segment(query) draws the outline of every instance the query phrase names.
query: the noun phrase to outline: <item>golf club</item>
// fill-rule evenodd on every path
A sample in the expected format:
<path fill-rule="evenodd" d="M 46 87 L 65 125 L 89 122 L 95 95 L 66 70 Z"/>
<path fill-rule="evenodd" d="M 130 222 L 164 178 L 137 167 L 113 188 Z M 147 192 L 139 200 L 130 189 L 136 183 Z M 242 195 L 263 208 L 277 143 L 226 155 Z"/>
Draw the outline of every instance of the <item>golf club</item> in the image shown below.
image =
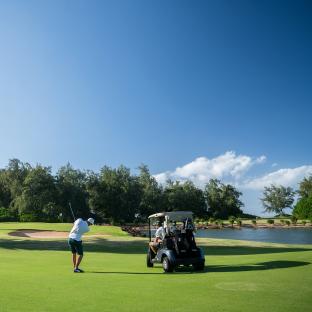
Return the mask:
<path fill-rule="evenodd" d="M 72 209 L 71 202 L 69 202 L 69 205 L 71 213 L 73 217 L 74 221 L 74 223 L 76 219 L 74 213 Z"/>

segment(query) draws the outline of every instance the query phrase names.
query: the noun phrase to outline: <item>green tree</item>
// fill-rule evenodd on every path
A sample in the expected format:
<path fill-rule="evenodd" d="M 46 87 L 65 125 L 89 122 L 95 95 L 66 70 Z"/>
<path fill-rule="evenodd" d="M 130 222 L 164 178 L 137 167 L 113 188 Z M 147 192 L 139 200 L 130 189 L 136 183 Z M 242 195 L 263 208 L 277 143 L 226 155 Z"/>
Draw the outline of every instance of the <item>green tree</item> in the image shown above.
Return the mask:
<path fill-rule="evenodd" d="M 11 199 L 11 194 L 8 183 L 6 183 L 6 173 L 4 169 L 1 169 L 0 172 L 0 207 L 3 207 L 8 208 L 10 205 L 12 198 Z"/>
<path fill-rule="evenodd" d="M 96 216 L 97 222 L 101 222 L 103 221 L 105 217 L 105 213 L 104 209 L 102 205 L 103 201 L 103 197 L 102 195 L 104 191 L 104 187 L 100 181 L 98 172 L 97 174 L 91 171 L 89 171 L 86 177 L 86 187 L 88 195 L 88 205 L 92 213 L 96 214 Z"/>
<path fill-rule="evenodd" d="M 294 197 L 295 193 L 291 187 L 277 186 L 272 184 L 271 186 L 267 187 L 265 187 L 263 192 L 263 196 L 261 199 L 264 209 L 265 207 L 265 212 L 273 212 L 277 214 L 282 215 L 283 214 L 283 210 L 287 208 L 292 208 L 292 205 L 294 201 Z"/>
<path fill-rule="evenodd" d="M 177 182 L 168 181 L 168 182 L 164 190 L 164 210 L 171 211 L 188 210 L 192 211 L 197 217 L 205 216 L 204 215 L 206 211 L 206 207 L 204 195 L 203 191 L 195 186 L 191 181 L 187 181 L 183 183 L 176 181 Z"/>
<path fill-rule="evenodd" d="M 222 195 L 221 188 L 221 183 L 219 180 L 215 179 L 210 179 L 208 183 L 206 185 L 204 190 L 204 194 L 207 202 L 209 215 L 215 217 L 213 218 L 218 218 L 219 216 L 219 212 L 221 212 L 222 208 L 222 203 L 221 199 Z"/>
<path fill-rule="evenodd" d="M 122 166 L 116 169 L 112 169 L 106 166 L 101 169 L 101 170 L 99 175 L 90 177 L 88 185 L 89 194 L 90 198 L 89 202 L 91 207 L 96 214 L 103 219 L 108 218 L 113 222 L 133 222 L 135 214 L 139 213 L 140 197 L 141 193 L 139 181 L 138 177 L 131 176 L 129 168 Z"/>
<path fill-rule="evenodd" d="M 235 187 L 229 184 L 222 184 L 219 180 L 215 179 L 210 179 L 210 181 L 206 184 L 204 192 L 208 207 L 208 213 L 215 218 L 219 218 L 226 219 L 230 216 L 238 216 L 242 214 L 241 206 L 243 208 L 243 203 L 239 200 L 242 193 L 238 191 Z"/>
<path fill-rule="evenodd" d="M 24 163 L 17 159 L 10 159 L 7 167 L 1 171 L 1 180 L 0 184 L 1 184 L 2 195 L 0 200 L 3 201 L 3 205 L 6 207 L 9 203 L 10 212 L 16 215 L 17 211 L 15 206 L 15 202 L 22 192 L 24 180 L 31 169 L 31 167 L 28 163 Z"/>
<path fill-rule="evenodd" d="M 142 165 L 139 167 L 140 173 L 138 177 L 138 181 L 140 186 L 140 197 L 139 212 L 142 217 L 146 217 L 151 214 L 155 213 L 162 209 L 162 202 L 163 198 L 162 193 L 162 188 L 158 184 L 155 178 L 151 176 L 148 168 L 146 165 Z"/>
<path fill-rule="evenodd" d="M 72 221 L 72 217 L 69 206 L 69 202 L 70 202 L 74 211 L 76 219 L 80 217 L 85 218 L 89 216 L 88 195 L 86 184 L 87 182 L 86 173 L 75 169 L 68 163 L 66 166 L 61 167 L 58 171 L 56 175 L 56 186 L 58 191 L 59 197 L 59 204 L 61 208 L 61 212 L 64 220 L 68 221 Z"/>
<path fill-rule="evenodd" d="M 299 219 L 311 219 L 312 217 L 312 196 L 308 196 L 310 197 L 302 198 L 296 203 L 296 204 L 293 211 L 293 216 L 295 216 Z"/>
<path fill-rule="evenodd" d="M 310 177 L 305 177 L 299 184 L 299 188 L 298 192 L 300 197 L 303 198 L 307 198 L 312 196 L 312 175 L 308 176 Z"/>
<path fill-rule="evenodd" d="M 23 221 L 57 221 L 59 210 L 57 203 L 58 199 L 54 178 L 51 173 L 51 168 L 38 165 L 29 171 L 24 181 L 21 194 L 16 198 L 15 205 L 19 213 L 20 219 Z"/>
<path fill-rule="evenodd" d="M 12 198 L 13 199 L 22 194 L 23 183 L 27 175 L 32 168 L 31 167 L 28 163 L 24 163 L 17 159 L 10 159 L 8 165 L 5 170 L 6 174 L 6 181 L 8 186 L 9 186 Z"/>

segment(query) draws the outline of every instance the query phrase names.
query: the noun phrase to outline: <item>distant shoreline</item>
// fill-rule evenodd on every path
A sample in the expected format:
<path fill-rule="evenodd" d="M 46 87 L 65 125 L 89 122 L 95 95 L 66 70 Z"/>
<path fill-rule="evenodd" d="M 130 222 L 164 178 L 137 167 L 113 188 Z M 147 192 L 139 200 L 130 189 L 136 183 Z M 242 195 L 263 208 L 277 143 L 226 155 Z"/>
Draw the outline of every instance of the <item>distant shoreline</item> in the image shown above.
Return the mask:
<path fill-rule="evenodd" d="M 312 228 L 312 224 L 310 223 L 305 225 L 301 224 L 292 224 L 288 225 L 278 224 L 265 224 L 263 223 L 254 225 L 252 224 L 244 224 L 244 222 L 241 226 L 235 225 L 226 224 L 220 225 L 211 224 L 207 225 L 196 225 L 196 230 L 214 230 L 227 229 L 240 230 L 241 228 L 264 229 L 281 229 L 308 228 Z M 121 226 L 121 229 L 126 232 L 135 237 L 136 236 L 140 237 L 144 237 L 148 236 L 145 234 L 148 230 L 148 225 L 146 224 L 147 225 L 141 224 L 143 225 L 136 225 L 138 226 L 130 225 Z"/>
<path fill-rule="evenodd" d="M 303 224 L 296 225 L 290 224 L 292 225 L 273 224 L 275 225 L 265 224 L 254 225 L 248 224 L 243 224 L 240 226 L 235 225 L 231 226 L 231 225 L 226 224 L 222 226 L 214 225 L 210 225 L 198 226 L 195 228 L 200 229 L 217 229 L 228 228 L 232 229 L 249 228 L 257 229 L 260 228 L 273 229 L 271 228 L 277 229 L 292 228 L 308 228 L 312 227 L 309 223 L 309 225 L 301 225 Z"/>

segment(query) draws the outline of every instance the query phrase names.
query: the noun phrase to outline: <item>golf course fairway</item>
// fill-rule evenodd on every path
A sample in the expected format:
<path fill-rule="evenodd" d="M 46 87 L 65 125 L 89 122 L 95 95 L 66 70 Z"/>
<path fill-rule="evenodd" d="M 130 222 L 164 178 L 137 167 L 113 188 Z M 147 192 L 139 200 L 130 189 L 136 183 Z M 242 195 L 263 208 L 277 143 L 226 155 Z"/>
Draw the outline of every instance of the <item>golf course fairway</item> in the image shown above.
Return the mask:
<path fill-rule="evenodd" d="M 312 245 L 286 245 L 215 239 L 198 239 L 197 244 L 203 247 L 206 257 L 205 272 L 194 272 L 190 269 L 182 269 L 175 273 L 165 274 L 161 266 L 157 265 L 153 268 L 146 268 L 146 253 L 147 239 L 130 237 L 116 227 L 94 227 L 84 241 L 85 255 L 81 267 L 86 273 L 74 274 L 72 270 L 71 255 L 68 249 L 66 238 L 51 238 L 39 239 L 14 236 L 10 234 L 20 229 L 69 231 L 72 224 L 16 223 L 0 223 L 0 312 L 31 311 L 43 312 L 48 311 L 177 311 L 298 311 L 311 311 L 312 301 Z"/>

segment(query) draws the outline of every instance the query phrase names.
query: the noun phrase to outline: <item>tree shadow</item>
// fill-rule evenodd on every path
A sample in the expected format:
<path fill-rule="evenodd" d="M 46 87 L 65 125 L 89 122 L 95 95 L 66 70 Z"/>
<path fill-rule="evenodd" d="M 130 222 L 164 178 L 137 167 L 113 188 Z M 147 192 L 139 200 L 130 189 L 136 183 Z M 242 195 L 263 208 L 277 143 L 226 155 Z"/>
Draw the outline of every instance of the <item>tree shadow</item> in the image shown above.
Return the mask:
<path fill-rule="evenodd" d="M 296 267 L 312 264 L 308 262 L 296 261 L 287 261 L 281 260 L 279 261 L 270 261 L 247 265 L 228 266 L 224 265 L 209 265 L 204 267 L 206 268 L 202 271 L 196 271 L 189 267 L 180 267 L 175 270 L 174 274 L 205 274 L 210 273 L 233 272 L 254 271 L 265 270 L 280 269 Z M 85 273 L 100 274 L 110 274 L 133 275 L 140 275 L 169 274 L 164 272 L 140 272 L 118 271 L 91 271 Z"/>
<path fill-rule="evenodd" d="M 147 249 L 147 243 L 141 241 L 137 241 L 109 240 L 105 238 L 96 238 L 92 238 L 92 240 L 87 240 L 83 241 L 84 252 L 99 252 L 108 253 L 131 254 L 145 254 Z M 67 239 L 32 239 L 21 237 L 18 238 L 11 239 L 0 239 L 0 248 L 12 250 L 32 250 L 55 251 L 70 251 L 68 244 Z"/>
<path fill-rule="evenodd" d="M 84 272 L 86 273 L 101 274 L 114 274 L 131 275 L 158 275 L 163 274 L 165 273 L 154 272 L 156 273 L 150 272 L 131 272 L 115 271 L 92 271 L 88 272 Z"/>
<path fill-rule="evenodd" d="M 254 246 L 206 246 L 202 247 L 203 250 L 205 255 L 243 255 L 262 254 L 281 253 L 288 252 L 311 251 L 312 251 L 312 249 L 306 248 L 290 247 L 258 246 L 252 247 Z"/>
<path fill-rule="evenodd" d="M 87 272 L 85 273 L 104 274 L 112 274 L 131 275 L 154 275 L 173 274 L 182 274 L 205 273 L 209 273 L 209 271 L 205 271 L 205 270 L 200 272 L 198 271 L 194 271 L 193 269 L 187 268 L 178 268 L 174 272 L 169 273 L 163 272 L 136 272 L 118 271 L 93 271 Z"/>
<path fill-rule="evenodd" d="M 85 252 L 100 252 L 107 253 L 130 254 L 145 254 L 148 246 L 148 242 L 140 240 L 112 240 L 101 237 L 88 239 L 83 242 Z M 12 250 L 35 250 L 58 251 L 68 251 L 69 247 L 66 239 L 33 239 L 21 237 L 8 239 L 4 238 L 0 238 L 0 248 Z M 204 246 L 203 248 L 205 256 L 232 255 L 244 255 L 263 254 L 293 252 L 312 251 L 312 249 L 306 248 L 274 247 L 229 246 Z"/>
<path fill-rule="evenodd" d="M 296 261 L 276 260 L 278 261 L 272 261 L 257 263 L 256 264 L 244 265 L 229 266 L 223 265 L 209 265 L 205 267 L 205 271 L 208 272 L 232 272 L 253 271 L 264 270 L 279 269 L 296 267 L 303 266 L 311 264 L 310 262 Z"/>

